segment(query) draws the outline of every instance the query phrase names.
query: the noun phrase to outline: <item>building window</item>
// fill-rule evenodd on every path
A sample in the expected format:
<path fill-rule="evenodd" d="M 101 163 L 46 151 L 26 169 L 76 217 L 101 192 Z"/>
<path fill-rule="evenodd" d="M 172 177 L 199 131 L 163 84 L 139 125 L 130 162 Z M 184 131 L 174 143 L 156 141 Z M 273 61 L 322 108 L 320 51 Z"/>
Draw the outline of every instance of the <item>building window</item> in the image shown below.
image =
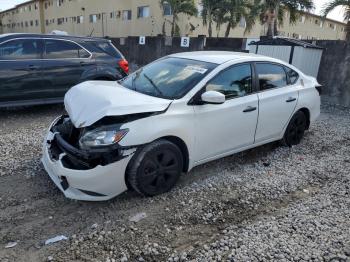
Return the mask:
<path fill-rule="evenodd" d="M 299 19 L 300 24 L 301 23 L 305 23 L 305 16 L 301 16 Z"/>
<path fill-rule="evenodd" d="M 97 21 L 101 19 L 101 15 L 99 14 L 94 14 L 90 15 L 90 23 L 97 23 Z"/>
<path fill-rule="evenodd" d="M 165 2 L 163 5 L 163 12 L 164 16 L 170 16 L 172 15 L 172 11 L 171 6 L 169 3 Z"/>
<path fill-rule="evenodd" d="M 57 5 L 58 7 L 63 5 L 64 1 L 65 0 L 57 0 Z"/>
<path fill-rule="evenodd" d="M 150 16 L 150 10 L 149 6 L 140 6 L 142 7 L 138 7 L 138 16 L 136 17 L 141 18 L 145 18 Z"/>
<path fill-rule="evenodd" d="M 84 21 L 84 17 L 83 16 L 79 16 L 77 17 L 76 18 L 77 24 L 82 24 Z"/>
<path fill-rule="evenodd" d="M 64 23 L 64 18 L 58 18 L 57 20 L 57 24 L 60 25 Z"/>
<path fill-rule="evenodd" d="M 39 26 L 39 21 L 37 20 L 35 20 L 35 26 Z"/>
<path fill-rule="evenodd" d="M 130 10 L 124 10 L 122 14 L 123 14 L 122 16 L 122 20 L 131 20 L 132 18 L 132 11 Z"/>
<path fill-rule="evenodd" d="M 33 20 L 30 21 L 30 26 L 33 26 L 34 24 Z"/>

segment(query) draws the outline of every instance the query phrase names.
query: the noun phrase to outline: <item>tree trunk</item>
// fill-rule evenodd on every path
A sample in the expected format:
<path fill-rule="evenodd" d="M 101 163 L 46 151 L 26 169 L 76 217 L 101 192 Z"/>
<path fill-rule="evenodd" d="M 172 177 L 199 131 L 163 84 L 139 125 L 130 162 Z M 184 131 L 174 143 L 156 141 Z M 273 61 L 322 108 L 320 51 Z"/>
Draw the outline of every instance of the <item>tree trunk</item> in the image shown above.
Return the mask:
<path fill-rule="evenodd" d="M 274 24 L 274 36 L 277 36 L 278 34 L 278 23 L 277 19 L 275 19 Z"/>
<path fill-rule="evenodd" d="M 230 34 L 232 24 L 231 26 L 231 22 L 229 22 L 227 26 L 225 34 L 225 38 L 228 38 Z"/>
<path fill-rule="evenodd" d="M 175 34 L 176 22 L 176 17 L 174 13 L 173 15 L 173 19 L 172 24 L 171 35 L 173 38 Z"/>
<path fill-rule="evenodd" d="M 350 42 L 350 20 L 349 20 L 345 28 L 346 38 L 346 40 L 349 44 Z"/>
<path fill-rule="evenodd" d="M 208 33 L 209 37 L 212 37 L 212 22 L 211 17 L 209 22 L 208 29 Z"/>
<path fill-rule="evenodd" d="M 273 38 L 274 36 L 274 31 L 275 19 L 274 10 L 270 10 L 268 14 L 267 25 L 268 26 L 267 35 L 268 38 Z"/>

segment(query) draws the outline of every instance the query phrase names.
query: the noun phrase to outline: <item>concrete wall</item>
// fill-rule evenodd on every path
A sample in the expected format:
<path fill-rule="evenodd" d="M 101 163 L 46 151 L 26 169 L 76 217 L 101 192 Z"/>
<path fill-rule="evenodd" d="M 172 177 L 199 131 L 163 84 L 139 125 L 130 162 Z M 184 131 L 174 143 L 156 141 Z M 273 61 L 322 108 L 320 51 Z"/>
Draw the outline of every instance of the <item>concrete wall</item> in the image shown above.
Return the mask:
<path fill-rule="evenodd" d="M 241 51 L 245 49 L 246 45 L 246 39 L 242 38 L 204 38 L 206 37 L 191 38 L 189 48 L 180 47 L 181 38 L 147 37 L 145 45 L 139 45 L 139 37 L 129 37 L 127 38 L 113 38 L 112 40 L 117 48 L 124 54 L 130 63 L 133 69 L 151 62 L 159 58 L 173 53 L 193 51 L 213 50 L 228 51 Z M 331 103 L 338 104 L 350 107 L 350 43 L 346 44 L 346 41 L 317 41 L 316 44 L 325 48 L 322 58 L 318 76 L 318 81 L 324 86 L 323 90 L 325 95 Z"/>
<path fill-rule="evenodd" d="M 180 37 L 169 38 L 163 37 L 146 37 L 146 45 L 139 45 L 139 37 L 130 37 L 126 38 L 113 38 L 112 40 L 114 44 L 126 57 L 129 62 L 133 65 L 140 66 L 144 65 L 164 56 L 174 53 L 194 51 L 212 50 L 229 51 L 237 51 L 241 52 L 243 45 L 245 48 L 245 39 L 241 38 L 232 38 L 228 39 L 218 38 L 208 38 L 202 37 L 194 38 L 190 38 L 190 46 L 187 48 L 180 46 L 181 41 Z"/>
<path fill-rule="evenodd" d="M 339 104 L 345 106 L 350 107 L 350 43 L 346 43 L 345 41 L 317 41 L 317 45 L 324 47 L 325 49 L 324 53 L 322 57 L 321 64 L 318 76 L 318 79 L 321 84 L 324 85 L 324 95 L 328 96 L 330 102 L 334 104 Z"/>

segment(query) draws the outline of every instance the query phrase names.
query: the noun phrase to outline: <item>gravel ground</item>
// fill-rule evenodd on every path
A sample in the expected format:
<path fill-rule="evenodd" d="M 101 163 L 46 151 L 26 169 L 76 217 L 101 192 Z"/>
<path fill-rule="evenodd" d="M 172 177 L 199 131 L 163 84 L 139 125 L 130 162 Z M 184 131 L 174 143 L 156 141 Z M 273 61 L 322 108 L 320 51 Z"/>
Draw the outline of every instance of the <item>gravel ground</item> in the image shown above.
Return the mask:
<path fill-rule="evenodd" d="M 143 198 L 132 192 L 128 192 L 110 201 L 102 203 L 77 202 L 66 199 L 55 187 L 44 172 L 40 162 L 41 145 L 46 128 L 52 119 L 64 110 L 59 106 L 48 106 L 6 111 L 0 111 L 0 261 L 170 261 L 350 261 L 350 110 L 327 105 L 322 108 L 322 116 L 312 127 L 301 144 L 292 148 L 282 147 L 274 143 L 200 166 L 181 178 L 180 182 L 174 190 L 164 195 L 152 198 Z M 45 240 L 62 234 L 70 239 L 50 245 L 44 245 Z M 11 242 L 18 243 L 12 248 L 4 248 Z"/>

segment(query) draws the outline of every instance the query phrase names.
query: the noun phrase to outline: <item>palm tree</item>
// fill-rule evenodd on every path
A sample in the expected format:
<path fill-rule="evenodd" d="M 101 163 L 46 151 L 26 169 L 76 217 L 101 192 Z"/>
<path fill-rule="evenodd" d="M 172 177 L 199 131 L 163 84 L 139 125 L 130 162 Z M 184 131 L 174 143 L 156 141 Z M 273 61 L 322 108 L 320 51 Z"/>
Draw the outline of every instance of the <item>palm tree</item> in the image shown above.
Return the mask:
<path fill-rule="evenodd" d="M 160 4 L 162 8 L 166 4 L 170 5 L 172 12 L 173 17 L 171 23 L 172 27 L 171 32 L 171 36 L 180 35 L 180 31 L 179 27 L 177 23 L 179 18 L 179 14 L 183 13 L 189 15 L 189 16 L 193 16 L 197 15 L 198 11 L 195 4 L 194 0 L 160 0 Z"/>
<path fill-rule="evenodd" d="M 208 33 L 209 37 L 212 37 L 213 31 L 213 23 L 216 23 L 216 27 L 218 34 L 219 32 L 222 24 L 225 23 L 225 17 L 227 12 L 226 7 L 226 1 L 228 0 L 202 0 L 202 7 L 201 16 L 203 21 L 203 25 L 208 27 Z"/>
<path fill-rule="evenodd" d="M 277 30 L 279 25 L 283 24 L 286 10 L 290 13 L 289 21 L 291 23 L 295 23 L 298 17 L 299 11 L 303 10 L 307 10 L 307 11 L 311 10 L 314 6 L 313 4 L 313 0 L 264 0 L 263 5 L 262 11 L 260 15 L 260 19 L 262 24 L 266 24 L 268 28 L 267 32 L 267 36 L 270 37 L 277 35 Z"/>
<path fill-rule="evenodd" d="M 215 10 L 217 7 L 217 1 L 215 0 L 202 0 L 202 7 L 201 16 L 203 21 L 203 25 L 206 26 L 208 26 L 208 36 L 211 37 L 212 37 L 212 25 L 214 21 L 214 14 Z"/>
<path fill-rule="evenodd" d="M 350 42 L 350 0 L 333 0 L 323 6 L 323 11 L 322 11 L 324 18 L 333 10 L 337 7 L 340 6 L 344 8 L 344 18 L 346 22 L 347 20 L 347 24 L 345 28 L 346 36 L 346 41 Z"/>
<path fill-rule="evenodd" d="M 234 29 L 240 22 L 245 22 L 245 33 L 249 32 L 255 24 L 257 18 L 259 14 L 262 7 L 261 0 L 226 0 L 225 6 L 225 10 L 227 10 L 227 14 L 224 21 L 227 22 L 227 26 L 225 34 L 225 38 L 229 36 L 231 29 Z"/>

